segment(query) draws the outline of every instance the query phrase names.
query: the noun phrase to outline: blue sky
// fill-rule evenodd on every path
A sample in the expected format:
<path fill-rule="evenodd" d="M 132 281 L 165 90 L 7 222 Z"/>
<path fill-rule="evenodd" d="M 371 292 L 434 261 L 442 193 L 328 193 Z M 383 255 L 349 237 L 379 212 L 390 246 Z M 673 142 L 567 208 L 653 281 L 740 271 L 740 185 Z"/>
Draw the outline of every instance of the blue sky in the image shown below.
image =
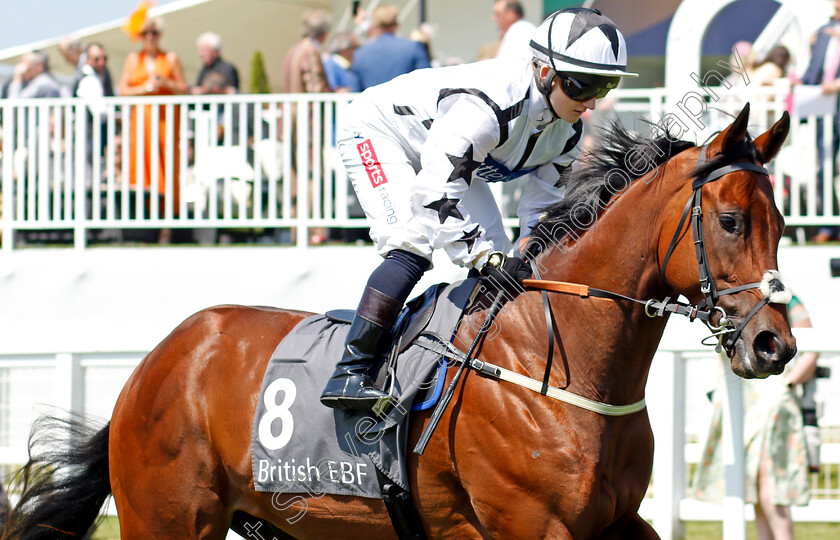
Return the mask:
<path fill-rule="evenodd" d="M 127 17 L 138 6 L 139 0 L 0 0 L 0 11 L 3 15 L 0 25 L 0 50 L 41 40 L 69 34 L 79 29 Z M 157 0 L 156 6 L 163 6 L 177 0 Z"/>

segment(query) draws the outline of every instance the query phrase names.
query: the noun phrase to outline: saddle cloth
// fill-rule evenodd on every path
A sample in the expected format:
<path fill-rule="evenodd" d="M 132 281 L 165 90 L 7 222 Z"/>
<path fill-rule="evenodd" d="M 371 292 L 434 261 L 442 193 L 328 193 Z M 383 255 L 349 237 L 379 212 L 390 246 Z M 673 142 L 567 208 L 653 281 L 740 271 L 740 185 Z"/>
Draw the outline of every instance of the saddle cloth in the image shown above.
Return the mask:
<path fill-rule="evenodd" d="M 396 378 L 389 376 L 386 388 L 396 397 L 396 404 L 379 417 L 353 411 L 333 410 L 320 403 L 319 396 L 342 354 L 349 326 L 324 315 L 315 315 L 302 320 L 283 340 L 274 351 L 264 377 L 252 429 L 252 471 L 256 490 L 284 493 L 306 493 L 313 497 L 323 493 L 382 498 L 376 470 L 407 491 L 406 462 L 409 410 L 433 406 L 443 387 L 447 362 L 444 354 L 446 343 L 451 341 L 473 294 L 480 286 L 477 279 L 468 279 L 451 285 L 443 284 L 434 286 L 408 304 L 395 325 Z M 390 371 L 386 360 L 382 371 Z"/>

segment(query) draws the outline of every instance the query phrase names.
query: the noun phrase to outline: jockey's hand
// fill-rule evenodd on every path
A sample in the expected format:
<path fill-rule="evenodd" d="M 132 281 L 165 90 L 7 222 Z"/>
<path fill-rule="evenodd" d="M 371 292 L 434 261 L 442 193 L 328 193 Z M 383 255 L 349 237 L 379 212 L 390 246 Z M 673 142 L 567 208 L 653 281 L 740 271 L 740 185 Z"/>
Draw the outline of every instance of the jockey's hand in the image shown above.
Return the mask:
<path fill-rule="evenodd" d="M 494 252 L 490 254 L 487 262 L 480 271 L 481 275 L 487 278 L 494 287 L 504 289 L 516 295 L 522 292 L 521 280 L 530 277 L 532 273 L 529 267 L 525 261 L 518 257 L 509 257 L 500 252 Z"/>

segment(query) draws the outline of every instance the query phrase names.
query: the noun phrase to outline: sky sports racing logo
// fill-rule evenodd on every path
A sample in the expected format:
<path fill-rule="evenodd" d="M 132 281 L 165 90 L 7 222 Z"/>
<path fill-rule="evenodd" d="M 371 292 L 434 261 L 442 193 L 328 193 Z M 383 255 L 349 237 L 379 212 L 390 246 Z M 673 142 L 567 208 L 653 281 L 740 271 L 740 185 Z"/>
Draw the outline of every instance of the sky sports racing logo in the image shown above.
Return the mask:
<path fill-rule="evenodd" d="M 374 188 L 387 183 L 387 179 L 375 152 L 370 140 L 369 139 L 357 145 L 358 151 L 371 183 Z"/>

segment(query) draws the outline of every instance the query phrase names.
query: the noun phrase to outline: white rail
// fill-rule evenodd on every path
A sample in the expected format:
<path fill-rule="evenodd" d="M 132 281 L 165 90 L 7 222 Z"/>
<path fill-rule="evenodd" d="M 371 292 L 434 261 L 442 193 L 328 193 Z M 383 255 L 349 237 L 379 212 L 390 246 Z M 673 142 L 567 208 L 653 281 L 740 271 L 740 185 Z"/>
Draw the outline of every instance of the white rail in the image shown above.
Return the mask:
<path fill-rule="evenodd" d="M 655 528 L 664 540 L 682 537 L 683 521 L 722 521 L 725 540 L 744 538 L 745 520 L 752 515 L 751 506 L 744 504 L 744 452 L 728 452 L 726 505 L 720 506 L 689 499 L 686 494 L 688 483 L 688 464 L 692 462 L 692 445 L 686 445 L 686 413 L 694 407 L 691 397 L 706 390 L 695 380 L 687 384 L 686 367 L 688 362 L 696 360 L 697 353 L 709 353 L 709 349 L 699 345 L 699 337 L 706 334 L 695 325 L 668 329 L 651 370 L 646 398 L 656 441 L 652 484 L 641 510 L 643 517 L 652 520 Z M 145 353 L 141 351 L 90 352 L 79 350 L 57 353 L 37 353 L 37 344 L 33 344 L 33 353 L 0 354 L 0 470 L 4 477 L 27 460 L 26 443 L 31 424 L 39 413 L 48 412 L 54 407 L 60 410 L 72 410 L 107 419 L 125 381 Z M 840 489 L 831 473 L 840 461 L 836 443 L 823 446 L 823 462 L 828 471 L 827 480 L 834 483 L 813 496 L 809 506 L 793 509 L 796 521 L 837 522 L 840 518 Z M 840 354 L 840 346 L 832 334 L 812 329 L 795 329 L 800 350 L 812 350 L 836 356 Z M 743 418 L 743 409 L 739 392 L 731 392 L 726 416 L 732 419 Z M 724 446 L 743 439 L 736 432 L 738 422 L 730 422 L 731 429 L 724 432 Z M 729 388 L 740 388 L 740 381 L 727 370 Z M 837 383 L 830 379 L 828 385 Z"/>
<path fill-rule="evenodd" d="M 274 95 L 188 96 L 137 98 L 108 98 L 96 104 L 74 99 L 2 100 L 1 206 L 0 227 L 3 250 L 14 249 L 16 232 L 31 230 L 71 230 L 76 248 L 85 248 L 89 231 L 107 229 L 190 228 L 289 228 L 297 231 L 296 243 L 306 245 L 311 227 L 366 227 L 334 145 L 335 132 L 350 94 L 282 94 Z M 787 89 L 763 87 L 713 93 L 685 95 L 669 95 L 665 89 L 617 90 L 611 96 L 611 105 L 626 126 L 650 136 L 652 124 L 662 125 L 665 117 L 676 135 L 701 144 L 709 134 L 726 126 L 747 100 L 752 104 L 751 124 L 757 134 L 785 111 Z M 838 188 L 832 178 L 822 182 L 817 176 L 816 117 L 793 122 L 789 140 L 772 166 L 775 198 L 789 225 L 840 224 L 837 208 Z M 506 220 L 514 227 L 514 186 L 493 186 Z M 822 141 L 827 150 L 831 140 L 831 122 Z M 825 158 L 822 170 L 831 171 L 831 157 Z"/>
<path fill-rule="evenodd" d="M 656 441 L 652 483 L 648 498 L 643 502 L 641 512 L 645 518 L 650 519 L 663 540 L 682 538 L 684 521 L 722 521 L 723 540 L 737 540 L 746 538 L 745 520 L 754 516 L 751 506 L 744 502 L 745 478 L 745 456 L 743 448 L 743 424 L 744 412 L 740 379 L 728 369 L 724 370 L 728 400 L 724 400 L 723 448 L 725 479 L 724 503 L 720 505 L 694 500 L 687 496 L 689 463 L 696 463 L 696 452 L 690 452 L 696 444 L 686 445 L 686 428 L 687 406 L 692 406 L 692 398 L 710 389 L 687 377 L 686 363 L 699 353 L 710 354 L 708 349 L 698 343 L 704 334 L 702 327 L 680 326 L 678 332 L 671 326 L 661 344 L 651 369 L 646 398 Z M 794 521 L 840 522 L 840 488 L 830 474 L 838 465 L 837 444 L 823 446 L 822 461 L 825 470 L 820 473 L 828 484 L 827 488 L 814 493 L 809 506 L 792 508 Z M 823 357 L 836 358 L 840 351 L 840 345 L 830 332 L 796 328 L 798 350 L 821 352 L 821 364 L 826 361 Z M 704 371 L 714 366 L 715 359 L 707 358 Z M 836 385 L 836 372 L 826 385 Z M 827 419 L 832 426 L 837 425 L 838 418 Z"/>

